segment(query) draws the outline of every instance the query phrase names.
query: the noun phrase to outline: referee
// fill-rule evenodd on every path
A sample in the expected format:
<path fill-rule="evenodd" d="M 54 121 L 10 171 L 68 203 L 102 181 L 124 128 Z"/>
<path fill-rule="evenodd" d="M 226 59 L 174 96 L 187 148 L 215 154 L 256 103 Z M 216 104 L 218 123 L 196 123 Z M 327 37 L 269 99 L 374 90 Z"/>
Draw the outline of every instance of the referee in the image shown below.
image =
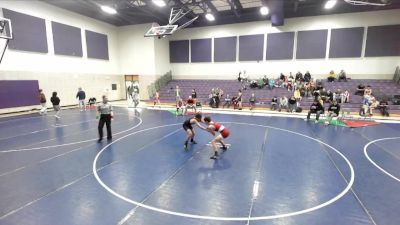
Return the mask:
<path fill-rule="evenodd" d="M 98 112 L 100 115 L 99 123 L 98 126 L 99 138 L 98 142 L 101 142 L 103 137 L 103 131 L 104 123 L 106 124 L 107 130 L 107 139 L 110 140 L 112 139 L 111 128 L 111 120 L 113 116 L 113 108 L 111 104 L 109 104 L 107 96 L 103 95 L 102 98 L 103 101 L 102 102 L 98 107 Z"/>

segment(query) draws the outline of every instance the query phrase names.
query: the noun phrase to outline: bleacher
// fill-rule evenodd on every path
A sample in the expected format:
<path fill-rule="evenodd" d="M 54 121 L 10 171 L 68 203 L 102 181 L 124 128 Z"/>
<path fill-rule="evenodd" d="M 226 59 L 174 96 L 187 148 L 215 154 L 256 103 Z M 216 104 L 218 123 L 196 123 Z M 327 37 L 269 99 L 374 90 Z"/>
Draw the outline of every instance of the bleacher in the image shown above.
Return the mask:
<path fill-rule="evenodd" d="M 212 88 L 218 87 L 224 91 L 224 95 L 229 94 L 230 97 L 236 96 L 243 84 L 235 80 L 172 80 L 160 90 L 160 96 L 161 102 L 175 102 L 174 90 L 177 85 L 180 87 L 182 93 L 181 98 L 186 99 L 190 95 L 193 88 L 196 89 L 198 99 L 204 104 L 208 105 L 209 97 Z M 395 95 L 400 95 L 400 85 L 391 80 L 386 80 L 358 79 L 356 80 L 350 80 L 347 82 L 328 82 L 324 79 L 323 84 L 326 90 L 336 91 L 337 89 L 348 90 L 350 94 L 350 103 L 341 104 L 343 108 L 347 108 L 354 112 L 358 112 L 362 101 L 362 96 L 354 95 L 357 87 L 360 83 L 372 86 L 373 94 L 378 100 L 383 97 L 390 100 Z M 243 100 L 244 106 L 248 106 L 248 100 L 252 92 L 255 93 L 259 107 L 269 108 L 272 97 L 275 96 L 279 97 L 284 96 L 290 97 L 294 93 L 283 88 L 275 88 L 271 90 L 267 87 L 260 89 L 256 88 L 252 89 L 248 87 L 243 92 Z M 312 102 L 313 98 L 303 98 L 300 105 L 303 109 L 307 110 Z M 389 101 L 391 114 L 400 114 L 400 105 L 394 105 Z M 225 99 L 221 99 L 222 104 Z M 328 107 L 327 103 L 324 107 Z"/>

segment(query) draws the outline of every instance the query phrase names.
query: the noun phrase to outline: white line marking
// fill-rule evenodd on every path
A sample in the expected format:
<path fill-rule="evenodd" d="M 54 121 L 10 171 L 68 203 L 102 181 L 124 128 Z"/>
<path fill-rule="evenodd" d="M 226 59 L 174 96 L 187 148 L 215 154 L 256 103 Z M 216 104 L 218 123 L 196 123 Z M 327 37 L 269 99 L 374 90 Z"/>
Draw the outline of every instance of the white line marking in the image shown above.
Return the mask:
<path fill-rule="evenodd" d="M 16 152 L 29 151 L 43 149 L 48 149 L 58 147 L 74 145 L 84 143 L 94 141 L 98 139 L 96 138 L 87 140 L 83 141 L 73 142 L 57 145 L 53 145 L 32 148 L 20 149 L 4 150 L 0 150 L 0 153 Z M 139 119 L 139 123 L 136 125 L 128 129 L 114 134 L 115 135 L 119 135 L 119 134 L 127 132 L 134 129 L 142 124 L 142 122 L 143 122 L 141 118 L 137 117 Z"/>
<path fill-rule="evenodd" d="M 22 167 L 20 167 L 11 171 L 10 171 L 0 174 L 0 177 L 11 174 L 24 169 L 27 167 L 24 166 Z"/>
<path fill-rule="evenodd" d="M 260 185 L 259 181 L 256 180 L 254 183 L 253 188 L 253 199 L 256 199 L 258 197 L 259 187 L 259 183 Z"/>
<path fill-rule="evenodd" d="M 200 215 L 177 212 L 163 209 L 151 206 L 135 201 L 124 196 L 118 193 L 105 184 L 100 178 L 97 172 L 96 165 L 97 167 L 97 162 L 101 154 L 110 146 L 114 143 L 132 135 L 147 131 L 165 127 L 181 125 L 181 123 L 172 124 L 153 127 L 140 130 L 123 136 L 110 143 L 103 148 L 99 152 L 94 159 L 93 164 L 93 173 L 96 179 L 101 186 L 110 193 L 119 198 L 125 201 L 138 206 L 151 210 L 166 214 L 190 218 L 199 219 L 212 220 L 231 221 L 235 221 L 264 220 L 288 217 L 308 213 L 319 209 L 327 206 L 335 202 L 345 195 L 351 188 L 354 182 L 354 170 L 352 165 L 350 162 L 343 154 L 333 147 L 325 143 L 318 139 L 296 132 L 280 128 L 255 124 L 251 124 L 235 122 L 224 122 L 227 123 L 254 126 L 269 128 L 295 134 L 315 141 L 319 143 L 324 145 L 333 150 L 341 156 L 345 161 L 350 168 L 351 176 L 350 180 L 348 184 L 345 189 L 336 196 L 329 200 L 323 203 L 313 207 L 293 212 L 281 214 L 267 216 L 251 217 L 252 218 L 244 217 L 226 217 L 204 216 Z"/>
<path fill-rule="evenodd" d="M 369 161 L 377 168 L 390 177 L 399 182 L 400 182 L 400 179 L 388 172 L 384 169 L 382 168 L 376 163 L 372 160 L 368 154 L 368 146 L 372 144 L 380 141 L 387 140 L 400 139 L 400 137 L 391 137 L 387 138 L 384 138 L 378 139 L 371 141 L 364 146 L 364 154 Z"/>

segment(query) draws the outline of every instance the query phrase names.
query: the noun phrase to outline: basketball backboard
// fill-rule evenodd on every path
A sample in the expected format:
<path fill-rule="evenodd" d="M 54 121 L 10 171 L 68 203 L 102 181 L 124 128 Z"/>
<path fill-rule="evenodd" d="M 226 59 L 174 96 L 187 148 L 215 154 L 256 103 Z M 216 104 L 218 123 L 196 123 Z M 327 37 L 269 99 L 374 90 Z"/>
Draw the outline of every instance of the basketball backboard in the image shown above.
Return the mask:
<path fill-rule="evenodd" d="M 167 35 L 171 35 L 177 30 L 178 26 L 179 25 L 166 25 L 162 26 L 154 26 L 148 31 L 147 32 L 144 36 L 147 37 L 162 37 Z"/>
<path fill-rule="evenodd" d="M 11 21 L 9 19 L 0 17 L 0 38 L 7 39 L 12 39 L 12 30 Z"/>

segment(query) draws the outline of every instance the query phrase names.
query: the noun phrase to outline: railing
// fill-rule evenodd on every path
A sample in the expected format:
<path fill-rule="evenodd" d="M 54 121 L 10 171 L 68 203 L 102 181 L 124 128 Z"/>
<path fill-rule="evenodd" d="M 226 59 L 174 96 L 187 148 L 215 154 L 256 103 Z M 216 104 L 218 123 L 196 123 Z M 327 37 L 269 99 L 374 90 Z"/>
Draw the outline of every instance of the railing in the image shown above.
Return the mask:
<path fill-rule="evenodd" d="M 148 86 L 148 93 L 150 98 L 155 95 L 156 91 L 158 91 L 162 88 L 168 84 L 168 82 L 172 80 L 172 72 L 170 71 L 168 72 L 156 80 Z"/>

